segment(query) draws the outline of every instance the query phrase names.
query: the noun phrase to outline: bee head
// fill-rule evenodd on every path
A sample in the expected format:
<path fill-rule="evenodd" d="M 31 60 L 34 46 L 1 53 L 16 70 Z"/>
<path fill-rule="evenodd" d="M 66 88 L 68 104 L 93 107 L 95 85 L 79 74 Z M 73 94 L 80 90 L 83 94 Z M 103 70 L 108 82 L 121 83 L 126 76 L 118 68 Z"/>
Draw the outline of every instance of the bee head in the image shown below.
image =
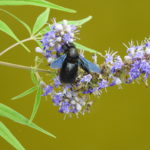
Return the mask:
<path fill-rule="evenodd" d="M 78 53 L 76 48 L 74 47 L 75 48 L 71 47 L 68 52 L 67 55 L 69 57 L 74 58 L 78 57 Z"/>
<path fill-rule="evenodd" d="M 78 52 L 74 44 L 72 43 L 65 43 L 62 47 L 64 51 L 64 53 L 66 53 L 68 57 L 74 58 L 78 57 Z"/>

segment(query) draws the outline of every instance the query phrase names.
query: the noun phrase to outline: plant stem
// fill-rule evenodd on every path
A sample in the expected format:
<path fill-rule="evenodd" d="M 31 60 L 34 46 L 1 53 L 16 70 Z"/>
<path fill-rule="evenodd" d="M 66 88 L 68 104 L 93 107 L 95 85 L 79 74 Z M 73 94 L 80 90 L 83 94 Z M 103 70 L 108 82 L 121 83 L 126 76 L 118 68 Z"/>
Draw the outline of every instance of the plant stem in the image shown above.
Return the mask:
<path fill-rule="evenodd" d="M 10 63 L 6 62 L 0 61 L 0 65 L 11 67 L 16 68 L 27 70 L 32 70 L 34 68 L 36 71 L 41 72 L 50 73 L 54 73 L 54 72 L 47 70 L 37 68 L 26 66 L 15 64 Z"/>
<path fill-rule="evenodd" d="M 34 38 L 32 37 L 25 39 L 14 44 L 4 50 L 0 53 L 0 56 L 2 56 L 2 55 L 10 50 L 20 44 L 31 40 L 34 40 Z"/>

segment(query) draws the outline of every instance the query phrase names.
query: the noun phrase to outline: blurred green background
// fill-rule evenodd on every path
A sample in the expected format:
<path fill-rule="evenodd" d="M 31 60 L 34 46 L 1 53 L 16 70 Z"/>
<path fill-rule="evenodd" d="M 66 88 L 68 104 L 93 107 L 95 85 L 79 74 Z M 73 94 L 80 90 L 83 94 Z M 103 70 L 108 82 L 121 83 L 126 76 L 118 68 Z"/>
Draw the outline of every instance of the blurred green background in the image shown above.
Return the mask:
<path fill-rule="evenodd" d="M 27 150 L 78 150 L 146 150 L 150 150 L 150 89 L 145 87 L 143 83 L 137 84 L 123 85 L 123 89 L 120 90 L 116 87 L 108 88 L 108 92 L 103 92 L 100 98 L 90 97 L 96 101 L 92 107 L 90 114 L 87 114 L 78 118 L 74 117 L 70 119 L 63 120 L 64 116 L 58 112 L 57 107 L 54 107 L 50 99 L 46 100 L 43 98 L 38 112 L 35 119 L 35 123 L 56 135 L 57 139 L 50 138 L 43 134 L 27 127 L 23 126 L 4 118 L 0 118 L 5 124 L 20 141 Z M 55 10 L 51 10 L 50 20 L 55 17 L 59 20 L 65 19 L 72 20 L 80 19 L 91 15 L 93 16 L 93 20 L 83 26 L 80 35 L 80 43 L 92 48 L 97 49 L 101 52 L 110 48 L 119 52 L 121 56 L 125 56 L 126 50 L 122 43 L 127 43 L 132 40 L 139 42 L 150 35 L 150 0 L 103 0 L 51 0 L 51 2 L 70 8 L 74 9 L 79 12 L 75 14 L 71 14 Z M 0 102 L 1 102 L 13 108 L 17 111 L 28 117 L 30 116 L 34 102 L 34 94 L 15 101 L 11 101 L 10 98 L 24 91 L 32 86 L 29 72 L 22 70 L 0 66 Z M 33 53 L 27 53 L 20 45 L 1 57 L 0 60 L 29 66 L 34 65 L 34 59 L 37 54 L 34 51 L 36 45 L 33 41 L 26 43 L 31 49 Z M 38 14 L 42 12 L 45 8 L 41 8 L 32 6 L 3 6 L 3 8 L 12 12 L 21 18 L 32 27 Z M 0 12 L 0 18 L 4 21 L 13 29 L 20 39 L 25 39 L 28 35 L 25 29 L 16 21 L 4 13 Z M 0 51 L 1 51 L 15 42 L 9 37 L 1 32 L 0 35 Z M 0 150 L 14 150 L 7 142 L 0 138 Z"/>

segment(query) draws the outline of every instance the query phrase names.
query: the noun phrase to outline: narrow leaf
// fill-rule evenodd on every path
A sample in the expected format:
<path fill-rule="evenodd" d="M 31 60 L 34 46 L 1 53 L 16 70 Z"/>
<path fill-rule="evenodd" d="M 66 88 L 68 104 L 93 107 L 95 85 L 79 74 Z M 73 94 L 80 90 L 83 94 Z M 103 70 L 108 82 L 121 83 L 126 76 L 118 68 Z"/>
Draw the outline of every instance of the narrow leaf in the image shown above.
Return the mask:
<path fill-rule="evenodd" d="M 75 20 L 72 21 L 67 22 L 70 24 L 72 24 L 78 26 L 80 26 L 84 24 L 92 19 L 92 16 L 89 16 L 83 19 L 74 21 Z"/>
<path fill-rule="evenodd" d="M 62 11 L 68 12 L 70 13 L 74 13 L 77 11 L 67 8 L 65 8 L 61 6 L 57 5 L 53 3 L 42 0 L 0 0 L 0 5 L 32 5 L 37 6 L 50 8 L 55 9 Z"/>
<path fill-rule="evenodd" d="M 89 16 L 80 20 L 78 20 L 68 21 L 69 24 L 74 24 L 72 25 L 80 26 L 86 23 L 92 19 L 92 16 Z M 46 27 L 42 29 L 39 33 L 40 34 L 44 34 L 48 32 L 49 30 L 50 32 L 50 26 L 46 26 Z M 57 23 L 62 23 L 62 21 L 61 21 Z M 52 25 L 51 24 L 51 26 L 52 26 Z"/>
<path fill-rule="evenodd" d="M 38 81 L 35 75 L 35 71 L 33 67 L 31 70 L 31 79 L 33 83 L 37 85 L 38 83 Z"/>
<path fill-rule="evenodd" d="M 33 109 L 30 120 L 32 121 L 34 118 L 38 110 L 41 100 L 42 89 L 41 88 L 39 84 L 37 92 L 35 99 L 35 101 Z"/>
<path fill-rule="evenodd" d="M 20 41 L 14 33 L 9 27 L 9 26 L 2 21 L 0 19 L 0 30 L 4 32 L 10 36 L 18 42 Z M 20 43 L 29 53 L 30 51 L 23 43 Z"/>
<path fill-rule="evenodd" d="M 18 150 L 25 150 L 25 149 L 21 144 L 11 132 L 1 121 L 0 124 L 0 136 L 3 138 L 10 144 L 15 148 Z"/>
<path fill-rule="evenodd" d="M 38 87 L 33 87 L 29 89 L 18 95 L 12 98 L 12 100 L 15 100 L 21 98 L 30 94 L 34 92 L 37 88 Z"/>
<path fill-rule="evenodd" d="M 34 25 L 32 34 L 34 34 L 38 31 L 47 23 L 49 16 L 50 9 L 48 8 L 38 16 L 36 21 Z"/>
<path fill-rule="evenodd" d="M 95 50 L 82 45 L 78 43 L 74 42 L 74 43 L 78 49 L 80 49 L 84 51 L 88 51 L 87 52 L 99 54 L 101 56 L 103 55 L 99 52 Z"/>
<path fill-rule="evenodd" d="M 0 8 L 0 10 L 4 12 L 12 17 L 22 24 L 28 31 L 30 34 L 31 32 L 31 30 L 29 26 L 23 21 L 13 14 L 8 11 L 5 10 Z"/>
<path fill-rule="evenodd" d="M 37 130 L 45 134 L 54 138 L 56 138 L 54 135 L 46 131 L 35 124 L 21 114 L 17 112 L 11 108 L 1 103 L 0 104 L 0 116 L 5 117 L 12 120 L 16 122 L 27 126 Z"/>

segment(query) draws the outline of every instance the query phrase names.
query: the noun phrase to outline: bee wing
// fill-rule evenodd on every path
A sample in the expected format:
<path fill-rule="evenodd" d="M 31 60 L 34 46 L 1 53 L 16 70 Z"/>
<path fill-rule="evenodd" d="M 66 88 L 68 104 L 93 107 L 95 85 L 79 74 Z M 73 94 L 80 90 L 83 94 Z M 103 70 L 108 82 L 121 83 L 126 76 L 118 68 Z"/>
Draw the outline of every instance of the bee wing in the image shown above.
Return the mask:
<path fill-rule="evenodd" d="M 88 72 L 93 72 L 100 73 L 101 71 L 101 70 L 97 65 L 93 63 L 81 56 L 80 55 L 79 63 L 84 70 Z"/>
<path fill-rule="evenodd" d="M 50 67 L 54 69 L 60 69 L 61 68 L 64 61 L 66 57 L 66 54 L 65 54 L 61 56 L 50 64 Z"/>

